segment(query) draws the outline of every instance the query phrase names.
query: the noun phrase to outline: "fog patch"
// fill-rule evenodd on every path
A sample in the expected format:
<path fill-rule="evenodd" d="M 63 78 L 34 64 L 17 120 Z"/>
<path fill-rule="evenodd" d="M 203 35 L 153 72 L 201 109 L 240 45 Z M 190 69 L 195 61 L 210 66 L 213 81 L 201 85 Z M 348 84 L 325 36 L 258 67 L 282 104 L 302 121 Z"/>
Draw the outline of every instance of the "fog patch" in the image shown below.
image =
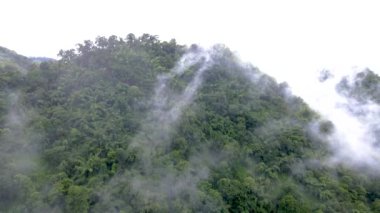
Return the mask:
<path fill-rule="evenodd" d="M 359 169 L 367 172 L 380 174 L 378 167 L 380 164 L 380 139 L 379 135 L 380 119 L 380 106 L 371 95 L 376 91 L 371 90 L 367 95 L 361 88 L 361 83 L 362 79 L 358 78 L 367 70 L 359 69 L 354 69 L 350 75 L 341 74 L 337 74 L 332 71 L 322 71 L 320 78 L 316 81 L 310 84 L 310 90 L 314 90 L 303 96 L 313 109 L 317 110 L 321 115 L 322 122 L 318 122 L 312 125 L 311 128 L 314 134 L 327 141 L 331 151 L 331 155 L 326 161 L 327 165 L 333 166 L 340 165 L 345 165 L 355 169 Z M 378 83 L 374 82 L 375 85 L 378 89 Z"/>
<path fill-rule="evenodd" d="M 22 173 L 28 173 L 37 167 L 37 153 L 37 148 L 33 142 L 39 138 L 38 134 L 27 130 L 27 124 L 30 120 L 29 115 L 33 113 L 22 106 L 20 94 L 19 92 L 12 92 L 8 94 L 8 112 L 5 118 L 3 133 L 0 137 L 1 141 L 0 148 L 1 146 L 1 153 L 7 160 L 9 164 L 7 165 L 16 171 Z"/>
<path fill-rule="evenodd" d="M 100 202 L 96 208 L 101 209 L 102 207 L 107 210 L 121 208 L 128 209 L 136 206 L 140 209 L 152 208 L 159 203 L 161 208 L 165 211 L 184 211 L 183 206 L 190 209 L 196 206 L 214 206 L 214 209 L 204 210 L 208 211 L 212 211 L 218 208 L 218 205 L 214 204 L 212 200 L 206 201 L 201 198 L 207 196 L 197 188 L 199 182 L 208 178 L 210 168 L 217 163 L 222 156 L 214 153 L 209 153 L 207 148 L 194 154 L 180 164 L 180 166 L 174 165 L 170 158 L 171 144 L 172 136 L 175 132 L 181 118 L 183 112 L 193 101 L 198 91 L 202 85 L 204 73 L 208 71 L 214 64 L 214 60 L 217 56 L 213 48 L 206 50 L 193 46 L 182 57 L 172 70 L 168 73 L 164 74 L 158 76 L 153 96 L 151 100 L 151 110 L 147 113 L 146 117 L 142 122 L 142 126 L 140 131 L 131 141 L 129 149 L 137 151 L 137 161 L 132 169 L 125 172 L 124 174 L 115 176 L 103 190 L 99 192 Z M 114 201 L 119 199 L 110 194 L 107 187 L 125 185 L 126 194 L 135 198 L 127 203 L 123 203 L 123 201 Z M 184 81 L 185 85 L 184 88 L 178 89 L 172 87 L 172 83 L 187 74 L 191 75 L 189 79 Z M 110 202 L 114 204 L 107 204 Z"/>

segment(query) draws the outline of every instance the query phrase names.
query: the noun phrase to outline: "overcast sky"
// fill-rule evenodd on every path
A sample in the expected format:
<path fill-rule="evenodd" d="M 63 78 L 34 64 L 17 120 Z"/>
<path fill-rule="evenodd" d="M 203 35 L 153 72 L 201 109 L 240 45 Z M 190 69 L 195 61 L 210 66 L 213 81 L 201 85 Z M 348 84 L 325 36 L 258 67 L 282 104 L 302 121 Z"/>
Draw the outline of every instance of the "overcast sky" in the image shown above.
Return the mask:
<path fill-rule="evenodd" d="M 344 70 L 351 66 L 368 67 L 378 70 L 380 62 L 380 3 L 373 1 L 331 1 L 324 0 L 312 1 L 270 1 L 234 0 L 229 1 L 217 0 L 193 0 L 189 1 L 173 0 L 64 0 L 2 0 L 0 16 L 0 46 L 4 46 L 26 56 L 42 56 L 55 57 L 60 49 L 69 49 L 86 39 L 94 39 L 100 35 L 106 36 L 113 35 L 124 37 L 129 33 L 139 35 L 146 33 L 158 35 L 160 39 L 167 40 L 174 38 L 181 44 L 197 43 L 206 46 L 215 43 L 224 43 L 239 54 L 245 60 L 251 62 L 265 72 L 275 76 L 280 81 L 294 79 L 294 75 L 308 75 L 324 68 Z"/>

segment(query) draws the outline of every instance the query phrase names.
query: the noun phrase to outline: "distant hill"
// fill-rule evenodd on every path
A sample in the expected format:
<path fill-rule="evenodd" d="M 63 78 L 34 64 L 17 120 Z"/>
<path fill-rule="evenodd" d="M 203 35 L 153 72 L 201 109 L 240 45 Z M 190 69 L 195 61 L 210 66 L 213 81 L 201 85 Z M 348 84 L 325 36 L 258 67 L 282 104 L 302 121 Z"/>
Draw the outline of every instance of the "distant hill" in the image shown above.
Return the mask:
<path fill-rule="evenodd" d="M 17 54 L 16 52 L 0 46 L 0 63 L 3 64 L 11 64 L 20 68 L 23 70 L 27 70 L 30 65 L 32 64 L 32 60 L 31 60 L 27 57 Z"/>
<path fill-rule="evenodd" d="M 29 57 L 29 60 L 33 61 L 31 62 L 39 63 L 53 61 L 55 61 L 55 59 L 46 57 Z"/>

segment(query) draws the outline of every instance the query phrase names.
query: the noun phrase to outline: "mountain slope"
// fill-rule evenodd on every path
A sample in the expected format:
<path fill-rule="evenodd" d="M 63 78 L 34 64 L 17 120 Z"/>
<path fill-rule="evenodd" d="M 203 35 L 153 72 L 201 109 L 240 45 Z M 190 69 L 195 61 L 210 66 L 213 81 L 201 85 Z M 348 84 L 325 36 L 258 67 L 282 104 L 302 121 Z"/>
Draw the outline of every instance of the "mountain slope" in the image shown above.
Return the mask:
<path fill-rule="evenodd" d="M 241 63 L 228 48 L 220 44 L 207 51 L 195 45 L 188 47 L 178 45 L 173 39 L 169 42 L 161 41 L 154 36 L 145 34 L 138 38 L 131 34 L 125 40 L 114 36 L 108 38 L 98 37 L 95 42 L 86 41 L 75 50 L 60 51 L 61 60 L 44 62 L 36 66 L 31 66 L 26 74 L 2 79 L 1 113 L 2 117 L 0 128 L 2 171 L 7 171 L 0 174 L 0 211 L 9 212 L 369 212 L 378 210 L 380 201 L 380 185 L 377 177 L 359 175 L 347 168 L 340 166 L 332 168 L 324 165 L 324 159 L 330 153 L 324 142 L 310 130 L 310 124 L 317 122 L 322 134 L 330 134 L 325 129 L 326 123 L 318 123 L 319 115 L 311 110 L 302 100 L 289 94 L 286 84 L 279 84 L 253 66 Z"/>
<path fill-rule="evenodd" d="M 21 70 L 23 71 L 29 68 L 29 67 L 32 63 L 27 57 L 20 55 L 15 52 L 3 47 L 0 47 L 0 62 L 2 65 L 2 66 L 6 65 L 11 66 L 15 66 Z"/>

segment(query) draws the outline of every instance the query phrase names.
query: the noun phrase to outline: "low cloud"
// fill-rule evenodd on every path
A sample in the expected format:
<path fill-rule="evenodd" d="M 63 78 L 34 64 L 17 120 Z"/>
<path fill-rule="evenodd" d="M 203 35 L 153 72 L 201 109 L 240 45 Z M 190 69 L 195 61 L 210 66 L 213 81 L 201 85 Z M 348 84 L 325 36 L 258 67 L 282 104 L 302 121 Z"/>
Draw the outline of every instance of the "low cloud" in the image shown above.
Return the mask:
<path fill-rule="evenodd" d="M 331 121 L 333 125 L 331 134 L 321 134 L 322 139 L 327 140 L 332 154 L 326 162 L 329 165 L 345 165 L 355 169 L 360 169 L 369 173 L 380 174 L 378 167 L 380 163 L 379 129 L 380 123 L 379 119 L 380 115 L 380 105 L 366 96 L 363 91 L 356 95 L 350 91 L 361 86 L 358 78 L 358 74 L 368 72 L 362 69 L 352 69 L 350 75 L 335 74 L 334 71 L 323 71 L 321 77 L 310 85 L 310 90 L 309 94 L 301 96 L 311 105 L 311 107 L 320 113 L 323 119 Z M 314 125 L 314 130 L 318 134 L 322 133 L 319 125 Z M 343 83 L 346 88 L 341 88 Z"/>

